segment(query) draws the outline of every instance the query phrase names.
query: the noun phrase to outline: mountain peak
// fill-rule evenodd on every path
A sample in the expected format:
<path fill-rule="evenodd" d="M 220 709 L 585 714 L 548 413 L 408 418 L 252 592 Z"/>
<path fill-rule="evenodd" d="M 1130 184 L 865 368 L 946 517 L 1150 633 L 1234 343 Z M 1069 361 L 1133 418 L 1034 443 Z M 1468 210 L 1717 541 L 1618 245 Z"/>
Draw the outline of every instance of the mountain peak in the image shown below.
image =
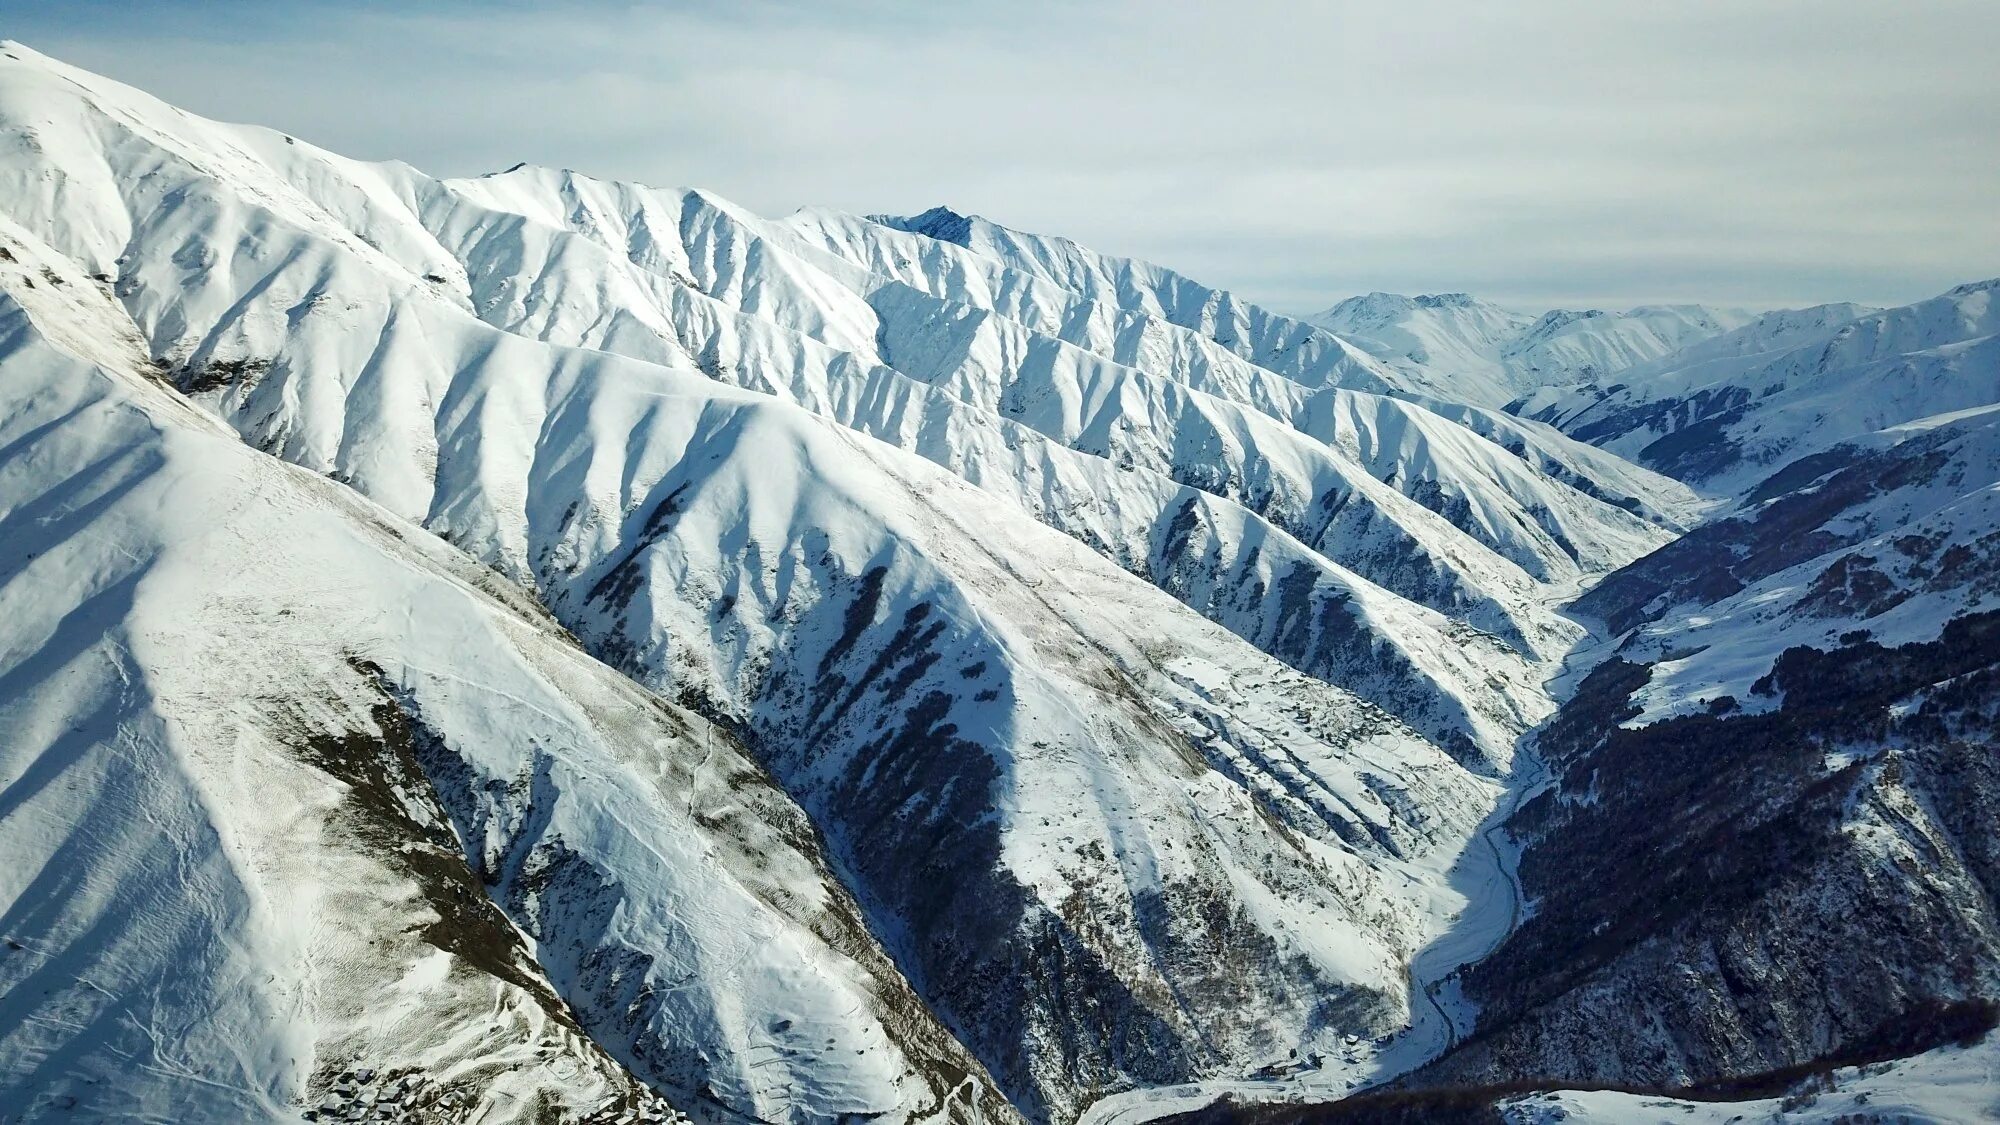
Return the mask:
<path fill-rule="evenodd" d="M 1453 292 L 1437 294 L 1426 294 L 1415 296 L 1414 301 L 1419 307 L 1434 308 L 1468 308 L 1480 303 L 1477 298 L 1466 292 Z"/>
<path fill-rule="evenodd" d="M 881 224 L 954 244 L 965 245 L 969 240 L 973 217 L 958 212 L 945 205 L 937 205 L 915 216 L 903 217 L 880 216 L 874 220 Z"/>
<path fill-rule="evenodd" d="M 1418 309 L 1455 310 L 1493 307 L 1468 292 L 1461 292 L 1409 295 L 1380 291 L 1373 291 L 1366 294 L 1346 298 L 1325 312 L 1321 317 L 1352 316 L 1367 314 L 1388 316 L 1406 313 Z"/>
<path fill-rule="evenodd" d="M 1372 291 L 1343 299 L 1319 315 L 1318 319 L 1323 320 L 1331 318 L 1354 318 L 1366 315 L 1387 316 L 1402 313 L 1417 307 L 1417 302 L 1409 296 L 1382 291 Z"/>

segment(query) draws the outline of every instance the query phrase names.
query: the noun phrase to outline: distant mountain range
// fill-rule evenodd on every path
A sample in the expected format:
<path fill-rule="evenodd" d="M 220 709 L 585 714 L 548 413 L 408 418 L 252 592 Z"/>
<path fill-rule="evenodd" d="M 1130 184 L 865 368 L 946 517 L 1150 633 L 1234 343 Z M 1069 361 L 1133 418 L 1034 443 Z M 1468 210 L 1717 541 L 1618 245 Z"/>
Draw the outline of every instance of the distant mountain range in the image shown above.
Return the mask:
<path fill-rule="evenodd" d="M 1541 389 L 1592 381 L 1677 353 L 1685 348 L 1750 323 L 1755 317 L 1745 310 L 1694 305 L 1641 306 L 1624 312 L 1553 310 L 1537 316 L 1511 311 L 1462 293 L 1407 297 L 1379 292 L 1347 299 L 1310 320 L 1345 338 L 1402 372 L 1401 388 L 1482 406 L 1498 406 Z"/>

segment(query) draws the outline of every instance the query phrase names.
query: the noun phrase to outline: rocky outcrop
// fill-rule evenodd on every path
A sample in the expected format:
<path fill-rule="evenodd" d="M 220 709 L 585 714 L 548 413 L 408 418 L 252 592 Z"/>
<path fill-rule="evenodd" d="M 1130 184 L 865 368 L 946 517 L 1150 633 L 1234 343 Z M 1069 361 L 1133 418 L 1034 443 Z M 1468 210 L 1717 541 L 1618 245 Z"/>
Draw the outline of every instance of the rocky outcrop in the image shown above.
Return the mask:
<path fill-rule="evenodd" d="M 1629 697 L 1649 678 L 1648 668 L 1616 659 L 1595 671 L 1541 737 L 1541 747 L 1559 782 L 1516 814 L 1514 829 L 1528 843 L 1520 870 L 1533 914 L 1496 954 L 1464 975 L 1464 988 L 1482 1006 L 1478 1032 L 1418 1080 L 1454 1084 L 1525 1080 L 1674 1087 L 1781 1068 L 1844 1051 L 1951 1004 L 2000 996 L 2000 869 L 1991 827 L 2000 815 L 2000 763 L 1993 701 L 2000 686 L 2000 614 L 1955 619 L 1937 641 L 1886 648 L 1866 640 L 1826 652 L 1802 647 L 1787 652 L 1761 688 L 1783 696 L 1780 708 L 1758 715 L 1731 714 L 1732 703 L 1634 730 L 1618 725 L 1636 713 Z"/>

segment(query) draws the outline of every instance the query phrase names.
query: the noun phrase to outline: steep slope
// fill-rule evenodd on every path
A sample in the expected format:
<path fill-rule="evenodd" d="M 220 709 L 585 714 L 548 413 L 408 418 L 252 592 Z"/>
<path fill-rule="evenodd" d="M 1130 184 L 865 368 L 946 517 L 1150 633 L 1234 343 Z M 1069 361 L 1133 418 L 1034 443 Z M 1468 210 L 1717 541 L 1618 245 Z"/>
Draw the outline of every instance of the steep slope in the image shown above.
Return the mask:
<path fill-rule="evenodd" d="M 1421 403 L 1434 414 L 1468 428 L 1517 457 L 1535 473 L 1558 480 L 1581 492 L 1634 514 L 1651 523 L 1679 534 L 1694 527 L 1718 504 L 1680 482 L 1565 435 L 1552 426 L 1495 409 L 1424 399 Z"/>
<path fill-rule="evenodd" d="M 1603 378 L 1675 352 L 1687 346 L 1742 326 L 1754 318 L 1744 310 L 1693 305 L 1648 305 L 1621 312 L 1601 310 L 1553 310 L 1545 313 L 1503 351 L 1503 360 L 1526 388 Z"/>
<path fill-rule="evenodd" d="M 1537 317 L 1514 312 L 1462 293 L 1407 297 L 1383 292 L 1347 299 L 1310 320 L 1354 343 L 1399 371 L 1408 390 L 1477 407 L 1498 408 L 1516 399 L 1583 382 L 1599 381 L 1736 329 L 1752 319 L 1740 310 L 1691 305 L 1642 306 L 1625 312 L 1554 310 Z"/>
<path fill-rule="evenodd" d="M 1463 293 L 1409 296 L 1378 292 L 1349 298 L 1308 319 L 1400 370 L 1434 396 L 1498 407 L 1523 393 L 1514 372 L 1502 361 L 1505 350 L 1537 321 L 1534 316 L 1505 309 Z"/>
<path fill-rule="evenodd" d="M 1006 229 L 997 249 L 987 253 L 953 241 L 903 233 L 901 220 L 869 222 L 827 213 L 801 213 L 785 225 L 804 233 L 811 246 L 831 250 L 847 261 L 937 297 L 951 307 L 968 300 L 975 315 L 998 317 L 1124 368 L 1137 369 L 1143 377 L 1116 384 L 1124 396 L 1132 386 L 1180 384 L 1199 394 L 1191 401 L 1211 415 L 1228 402 L 1252 409 L 1313 437 L 1330 401 L 1386 430 L 1408 430 L 1409 405 L 1372 392 L 1391 389 L 1408 399 L 1417 384 L 1384 383 L 1378 378 L 1295 371 L 1290 351 L 1259 359 L 1292 373 L 1256 366 L 1199 331 L 1166 318 L 1161 298 L 1102 278 L 1150 277 L 1177 292 L 1200 288 L 1157 268 L 1091 253 L 1059 240 L 1039 240 L 1047 251 L 1023 267 L 1005 249 L 1033 238 Z M 1488 449 L 1463 459 L 1437 456 L 1429 470 L 1373 473 L 1427 507 L 1440 511 L 1432 484 L 1443 482 L 1451 494 L 1489 493 L 1480 504 L 1511 508 L 1508 520 L 1455 526 L 1538 577 L 1576 564 L 1588 572 L 1614 555 L 1568 556 L 1548 539 L 1514 532 L 1534 520 L 1533 510 L 1562 506 L 1609 525 L 1603 538 L 1616 541 L 1623 533 L 1624 518 L 1546 481 L 1523 489 L 1516 478 L 1489 472 Z M 1125 429 L 1144 431 L 1179 412 L 1151 394 L 1142 413 L 1099 391 L 1085 401 L 1108 402 L 1119 411 L 1104 420 L 1114 442 Z M 1294 439 L 1280 431 L 1244 452 L 1225 440 L 1219 450 L 1189 444 L 1186 450 L 1212 460 L 1219 452 L 1232 476 L 1244 457 L 1282 462 Z M 1051 389 L 1029 369 L 1008 394 L 1006 381 L 976 397 L 996 399 L 1008 413 L 1033 415 Z M 1058 289 L 1050 276 L 1026 271 L 1053 253 L 1074 266 L 1054 274 L 1087 278 L 1082 290 Z M 1435 534 L 1414 528 L 1425 552 L 1436 553 Z M 975 357 L 988 368 L 1018 347 Z M 1245 478 L 1271 472 L 1251 463 L 1239 471 Z M 948 377 L 960 382 L 968 375 L 993 378 L 961 367 Z M 1360 565 L 1359 571 L 1394 588 L 1394 581 Z M 1257 310 L 1245 324 L 1279 320 Z M 1410 522 L 1391 507 L 1385 514 L 1398 522 Z M 1329 498 L 1347 504 L 1349 488 Z M 1102 376 L 1085 375 L 1081 382 L 1104 382 Z"/>
<path fill-rule="evenodd" d="M 1690 351 L 1620 375 L 1617 382 L 1523 402 L 1516 409 L 1584 440 L 1716 493 L 1741 494 L 1785 462 L 1886 427 L 1993 402 L 2000 390 L 1999 307 L 1992 298 L 2000 280 L 1965 285 L 1917 304 L 1858 315 L 1856 306 L 1829 306 L 1772 316 Z"/>
<path fill-rule="evenodd" d="M 1018 508 L 1021 485 L 983 489 L 849 421 L 895 433 L 893 414 L 824 415 L 726 382 L 663 309 L 720 339 L 746 326 L 721 310 L 778 321 L 787 334 L 758 336 L 825 360 L 829 401 L 923 383 L 849 376 L 873 343 L 881 313 L 836 274 L 723 235 L 742 218 L 704 197 L 676 196 L 674 240 L 625 232 L 628 258 L 690 251 L 663 269 L 606 270 L 574 196 L 525 192 L 554 222 L 478 201 L 509 182 L 437 183 L 402 167 L 352 164 L 279 135 L 200 122 L 125 89 L 9 47 L 0 87 L 6 133 L 0 180 L 22 247 L 45 242 L 76 290 L 100 274 L 138 341 L 172 379 L 262 449 L 344 483 L 534 592 L 596 655 L 738 736 L 815 821 L 863 916 L 912 983 L 1030 1117 L 1065 1121 L 1103 1090 L 1257 1067 L 1300 1045 L 1392 1030 L 1408 1018 L 1405 962 L 1463 903 L 1444 875 L 1497 791 L 1438 746 L 1492 773 L 1506 769 L 1513 735 L 1547 710 L 1532 664 L 1464 623 L 1370 583 L 1202 488 L 1172 495 L 1165 528 L 1181 538 L 1143 580 Z M 818 1072 L 804 1050 L 763 1084 L 733 1070 L 740 1052 L 710 1045 L 701 1082 L 745 1113 L 810 1115 L 850 1098 L 913 1114 L 934 1103 L 946 1051 L 890 1017 L 868 1044 L 819 1044 L 865 1062 Z M 631 977 L 644 945 L 572 969 L 537 939 L 557 986 L 618 989 L 572 1001 L 607 1020 L 633 1003 L 664 1022 L 684 991 L 723 1005 L 742 977 L 702 963 L 658 990 Z M 1503 612 L 1551 622 L 1534 582 L 1465 533 L 1362 472 L 1353 483 L 1520 594 Z M 643 833 L 648 787 L 584 767 L 605 803 L 578 805 L 575 834 Z M 1188 609 L 1197 603 L 1274 651 L 1334 654 L 1325 672 L 1354 680 L 1436 732 L 1436 741 L 1345 689 L 1301 674 Z M 758 1001 L 712 1037 L 742 1051 L 820 1033 Z M 512 822 L 521 805 L 463 809 L 440 797 L 471 840 Z M 976 425 L 925 391 L 906 400 L 969 432 Z M 541 886 L 528 877 L 504 902 L 538 920 Z M 951 466 L 970 475 L 1019 469 L 995 452 Z M 765 958 L 791 951 L 725 914 Z M 604 918 L 577 905 L 553 913 L 585 932 Z M 570 263 L 578 287 L 539 289 L 535 280 Z M 586 274 L 618 299 L 574 303 Z M 1454 561 L 1445 578 L 1475 588 L 1487 576 Z M 540 807 L 528 787 L 469 786 Z M 661 304 L 659 292 L 684 287 L 703 300 Z M 648 1081 L 668 1066 L 630 1048 Z M 810 387 L 811 367 L 769 387 Z M 1249 428 L 1265 414 L 1210 414 Z"/>
<path fill-rule="evenodd" d="M 1672 1087 L 1809 1063 L 1927 1020 L 1925 1013 L 2000 998 L 2000 876 L 1986 829 L 2000 807 L 2000 764 L 1995 758 L 1996 609 L 2000 608 L 2000 407 L 1900 426 L 1798 461 L 1756 486 L 1740 509 L 1609 577 L 1575 604 L 1624 638 L 1537 738 L 1556 784 L 1512 819 L 1534 914 L 1493 957 L 1468 971 L 1464 989 L 1482 1008 L 1478 1034 L 1430 1070 L 1427 1081 L 1480 1083 L 1518 1079 Z"/>
<path fill-rule="evenodd" d="M 99 286 L 11 233 L 0 251 L 0 526 L 9 554 L 0 588 L 0 769 L 8 779 L 0 826 L 6 856 L 0 1101 L 85 1118 L 298 1120 L 301 1104 L 331 1116 L 377 1100 L 417 1120 L 652 1120 L 669 1113 L 655 1089 L 703 1117 L 822 1120 L 859 1113 L 911 1120 L 951 1107 L 1007 1118 L 1007 1103 L 897 974 L 830 873 L 804 817 L 722 733 L 587 658 L 519 591 L 345 489 L 262 456 L 157 382 L 129 322 Z"/>

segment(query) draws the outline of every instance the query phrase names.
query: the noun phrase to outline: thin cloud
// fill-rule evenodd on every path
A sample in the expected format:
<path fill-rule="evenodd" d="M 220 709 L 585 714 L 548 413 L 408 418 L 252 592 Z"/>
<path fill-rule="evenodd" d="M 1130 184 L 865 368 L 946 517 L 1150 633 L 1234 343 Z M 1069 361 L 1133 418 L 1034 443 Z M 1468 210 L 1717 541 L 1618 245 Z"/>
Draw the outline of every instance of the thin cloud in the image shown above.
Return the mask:
<path fill-rule="evenodd" d="M 1766 306 L 1836 299 L 1903 302 L 2000 269 L 2000 212 L 1989 200 L 2000 173 L 2000 85 L 1986 48 L 2000 33 L 2000 5 L 1952 0 L 1897 5 L 1851 0 L 1626 5 L 1540 0 L 1511 4 L 1371 2 L 1305 6 L 1264 0 L 935 5 L 922 3 L 432 4 L 412 12 L 388 5 L 155 3 L 73 3 L 9 20 L 8 34 L 211 115 L 258 120 L 358 156 L 400 158 L 439 174 L 471 174 L 527 160 L 653 183 L 701 185 L 767 214 L 807 205 L 900 212 L 943 202 L 1009 223 L 1164 262 L 1279 307 L 1308 312 L 1355 291 L 1468 289 L 1522 306 L 1701 299 Z"/>

